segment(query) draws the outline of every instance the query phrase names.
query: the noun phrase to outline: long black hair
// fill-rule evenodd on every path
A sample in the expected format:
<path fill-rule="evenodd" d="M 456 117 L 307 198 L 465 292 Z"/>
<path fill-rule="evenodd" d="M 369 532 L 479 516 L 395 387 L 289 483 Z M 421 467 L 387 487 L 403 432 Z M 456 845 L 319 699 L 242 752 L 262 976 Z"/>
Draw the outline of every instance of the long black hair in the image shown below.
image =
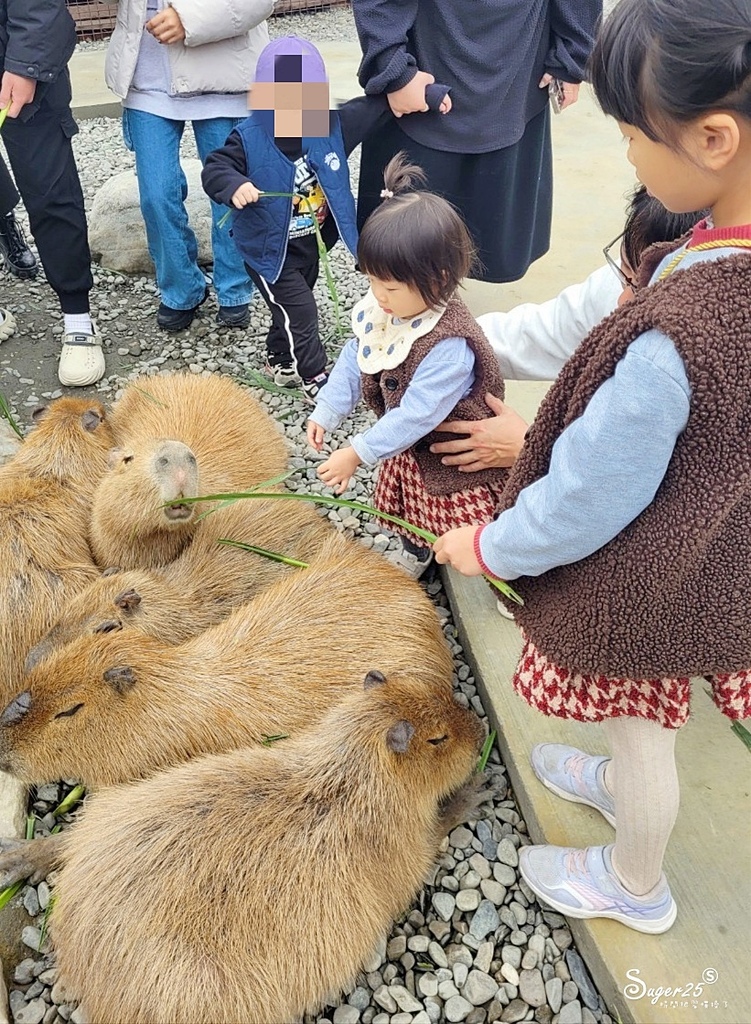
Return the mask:
<path fill-rule="evenodd" d="M 751 120 L 751 7 L 748 0 L 621 0 L 601 26 L 590 60 L 590 78 L 603 112 L 644 132 L 650 139 L 675 147 L 680 126 L 712 110 L 728 110 Z"/>

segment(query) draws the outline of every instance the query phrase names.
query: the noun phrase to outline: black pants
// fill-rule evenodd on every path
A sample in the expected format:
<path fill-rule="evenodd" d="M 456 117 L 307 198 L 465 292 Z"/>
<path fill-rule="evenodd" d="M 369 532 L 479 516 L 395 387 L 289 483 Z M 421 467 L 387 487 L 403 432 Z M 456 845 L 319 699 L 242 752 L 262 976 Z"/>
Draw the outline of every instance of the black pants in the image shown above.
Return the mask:
<path fill-rule="evenodd" d="M 71 93 L 69 76 L 66 69 L 50 85 L 37 85 L 41 93 L 39 108 L 28 120 L 7 118 L 3 126 L 2 136 L 16 183 L 29 217 L 31 229 L 48 282 L 59 297 L 62 312 L 71 314 L 89 312 L 89 291 L 93 285 L 83 194 L 70 140 L 78 129 L 70 110 Z M 0 170 L 0 196 L 4 202 L 6 194 Z"/>
<path fill-rule="evenodd" d="M 317 259 L 305 267 L 290 267 L 285 263 L 278 279 L 272 283 L 268 282 L 246 264 L 246 269 L 270 310 L 272 318 L 272 325 L 266 340 L 269 362 L 273 365 L 292 365 L 303 379 L 309 380 L 324 372 L 326 364 L 326 353 L 319 336 L 318 313 L 313 291 L 318 276 L 319 264 Z"/>
<path fill-rule="evenodd" d="M 0 155 L 0 217 L 4 217 L 13 210 L 18 203 L 20 198 L 10 174 L 1 154 Z"/>

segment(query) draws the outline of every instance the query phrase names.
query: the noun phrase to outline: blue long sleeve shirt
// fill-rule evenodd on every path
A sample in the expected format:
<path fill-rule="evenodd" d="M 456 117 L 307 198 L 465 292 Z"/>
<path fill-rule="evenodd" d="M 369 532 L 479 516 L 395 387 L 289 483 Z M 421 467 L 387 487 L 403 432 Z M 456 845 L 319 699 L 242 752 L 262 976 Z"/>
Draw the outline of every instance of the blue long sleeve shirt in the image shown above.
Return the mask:
<path fill-rule="evenodd" d="M 404 451 L 430 432 L 448 416 L 461 398 L 468 394 L 474 382 L 474 353 L 464 338 L 449 338 L 441 341 L 420 362 L 399 406 L 387 412 L 369 429 L 354 436 L 350 443 L 364 464 L 371 465 Z M 328 431 L 334 430 L 354 409 L 361 397 L 361 376 L 357 361 L 358 339 L 351 339 L 344 347 L 325 385 L 318 394 L 316 407 L 309 418 Z"/>
<path fill-rule="evenodd" d="M 553 446 L 548 473 L 521 491 L 514 506 L 483 528 L 480 537 L 480 551 L 484 564 L 498 577 L 511 580 L 523 575 L 537 576 L 554 567 L 582 559 L 609 542 L 650 504 L 665 474 L 677 440 L 686 425 L 689 413 L 690 389 L 683 361 L 669 337 L 652 329 L 633 341 L 611 376 L 598 388 L 581 416 L 566 427 Z M 687 252 L 676 274 L 701 260 L 722 258 L 736 252 L 731 247 Z M 659 265 L 652 280 L 657 278 L 672 254 Z"/>

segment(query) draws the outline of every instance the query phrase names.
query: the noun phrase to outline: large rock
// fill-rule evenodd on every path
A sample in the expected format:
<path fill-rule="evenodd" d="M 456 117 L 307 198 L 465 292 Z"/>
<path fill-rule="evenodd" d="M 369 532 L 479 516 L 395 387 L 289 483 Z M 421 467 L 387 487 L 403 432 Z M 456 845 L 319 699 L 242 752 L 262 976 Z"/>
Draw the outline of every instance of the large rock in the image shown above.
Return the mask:
<path fill-rule="evenodd" d="M 111 177 L 96 193 L 88 218 L 90 246 L 93 258 L 107 269 L 127 273 L 153 273 L 154 267 L 147 247 L 145 230 L 139 204 L 138 185 L 134 171 L 126 171 Z M 205 264 L 212 263 L 211 240 L 211 213 L 209 200 L 202 188 L 200 179 L 201 163 L 198 159 L 184 159 L 182 164 L 188 183 L 188 195 L 186 203 L 190 224 L 198 240 L 198 263 Z"/>

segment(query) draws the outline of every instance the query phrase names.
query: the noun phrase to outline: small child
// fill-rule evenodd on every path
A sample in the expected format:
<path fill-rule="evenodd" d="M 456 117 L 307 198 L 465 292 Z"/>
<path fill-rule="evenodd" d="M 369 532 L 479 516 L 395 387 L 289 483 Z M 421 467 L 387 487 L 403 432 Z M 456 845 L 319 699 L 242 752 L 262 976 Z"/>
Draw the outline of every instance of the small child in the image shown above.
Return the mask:
<path fill-rule="evenodd" d="M 751 26 L 746 0 L 621 0 L 602 27 L 591 60 L 591 81 L 603 111 L 615 117 L 628 144 L 628 157 L 648 191 L 675 214 L 709 207 L 710 215 L 695 226 L 687 242 L 653 248 L 642 257 L 635 295 L 582 341 L 546 397 L 508 482 L 499 516 L 485 526 L 450 531 L 435 543 L 436 559 L 470 576 L 485 572 L 511 581 L 526 603 L 515 611 L 525 642 L 513 685 L 526 701 L 546 714 L 603 724 L 612 757 L 592 756 L 567 745 L 543 743 L 532 750 L 532 767 L 544 785 L 562 798 L 594 807 L 616 828 L 614 843 L 580 849 L 541 845 L 522 847 L 519 868 L 528 886 L 553 909 L 574 918 L 611 918 L 641 932 L 659 934 L 672 926 L 678 910 L 661 866 L 680 805 L 674 738 L 690 713 L 690 677 L 706 677 L 720 711 L 733 720 L 751 715 L 751 427 L 748 400 L 751 388 Z"/>
<path fill-rule="evenodd" d="M 502 399 L 503 383 L 493 353 L 477 323 L 455 292 L 472 265 L 473 243 L 463 220 L 446 200 L 429 192 L 408 190 L 425 179 L 419 168 L 407 165 L 401 153 L 386 166 L 382 205 L 367 219 L 358 243 L 357 260 L 372 289 L 353 309 L 352 324 L 355 337 L 346 344 L 308 422 L 308 442 L 320 452 L 325 434 L 351 413 L 361 396 L 379 418 L 376 424 L 333 453 L 317 470 L 322 480 L 342 494 L 359 464 L 374 465 L 383 460 L 373 500 L 378 508 L 438 534 L 452 524 L 478 523 L 493 514 L 507 471 L 495 469 L 473 475 L 472 486 L 454 467 L 446 467 L 430 450 L 437 426 L 445 419 L 479 419 L 493 414 L 482 398 L 488 392 Z M 403 536 L 402 547 L 393 560 L 417 579 L 431 562 L 431 547 L 415 541 L 415 535 L 397 528 Z"/>
<path fill-rule="evenodd" d="M 326 380 L 326 353 L 319 336 L 318 313 L 313 291 L 319 273 L 319 254 L 315 219 L 327 250 L 340 238 L 354 256 L 357 246 L 356 210 L 350 186 L 347 157 L 371 131 L 393 116 L 386 96 L 359 96 L 330 112 L 327 71 L 319 51 L 307 40 L 290 36 L 271 41 L 260 54 L 250 98 L 254 112 L 233 130 L 224 146 L 208 155 L 202 175 L 203 187 L 212 199 L 235 209 L 232 234 L 250 275 L 271 312 L 272 324 L 266 342 L 268 357 L 266 371 L 280 387 L 302 386 L 307 397 L 313 400 Z M 443 114 L 451 110 L 447 87 L 434 85 L 429 103 Z"/>

